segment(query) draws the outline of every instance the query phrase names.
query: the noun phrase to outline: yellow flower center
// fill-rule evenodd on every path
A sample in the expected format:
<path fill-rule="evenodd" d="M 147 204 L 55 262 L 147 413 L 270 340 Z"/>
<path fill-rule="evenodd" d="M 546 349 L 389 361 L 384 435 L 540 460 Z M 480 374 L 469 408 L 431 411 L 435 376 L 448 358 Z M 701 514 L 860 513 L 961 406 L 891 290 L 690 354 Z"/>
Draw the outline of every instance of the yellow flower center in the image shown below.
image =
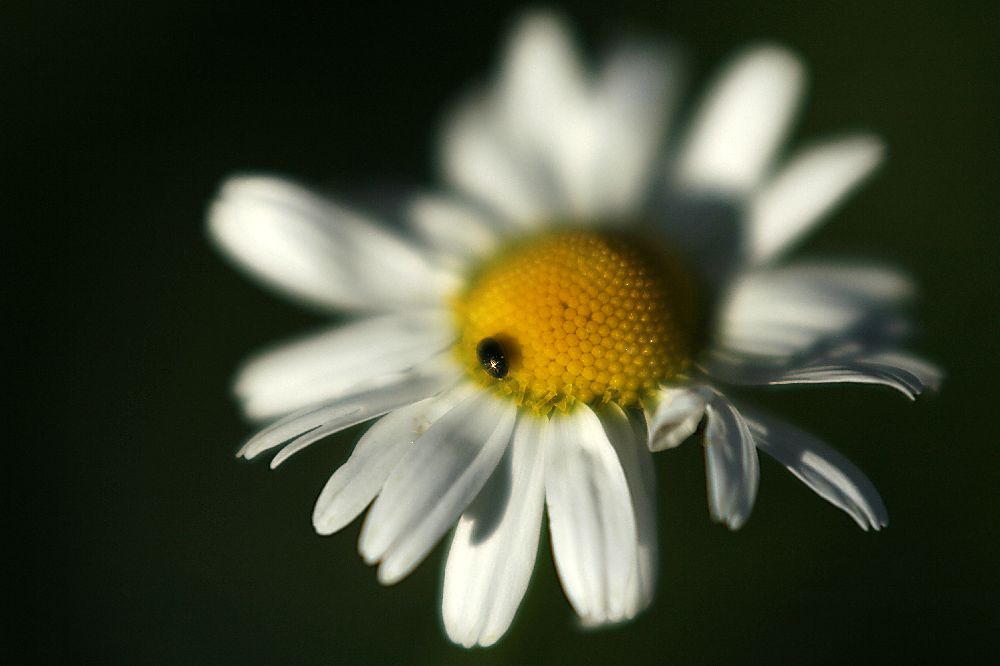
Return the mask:
<path fill-rule="evenodd" d="M 560 231 L 520 240 L 498 253 L 479 268 L 453 304 L 460 336 L 455 351 L 473 378 L 540 414 L 556 408 L 566 411 L 575 403 L 613 402 L 628 408 L 663 382 L 682 376 L 690 365 L 695 324 L 693 285 L 674 257 L 641 239 L 623 234 L 586 231 Z"/>

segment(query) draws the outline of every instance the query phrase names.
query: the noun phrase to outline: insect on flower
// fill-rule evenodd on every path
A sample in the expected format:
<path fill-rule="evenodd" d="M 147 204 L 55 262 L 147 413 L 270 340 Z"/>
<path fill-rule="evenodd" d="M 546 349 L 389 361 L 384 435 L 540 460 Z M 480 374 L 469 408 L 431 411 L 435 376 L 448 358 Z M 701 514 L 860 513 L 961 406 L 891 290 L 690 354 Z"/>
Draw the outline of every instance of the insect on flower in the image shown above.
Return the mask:
<path fill-rule="evenodd" d="M 491 337 L 483 338 L 477 345 L 476 350 L 477 357 L 482 368 L 491 376 L 497 379 L 502 379 L 508 375 L 508 363 L 501 345 L 497 340 Z"/>

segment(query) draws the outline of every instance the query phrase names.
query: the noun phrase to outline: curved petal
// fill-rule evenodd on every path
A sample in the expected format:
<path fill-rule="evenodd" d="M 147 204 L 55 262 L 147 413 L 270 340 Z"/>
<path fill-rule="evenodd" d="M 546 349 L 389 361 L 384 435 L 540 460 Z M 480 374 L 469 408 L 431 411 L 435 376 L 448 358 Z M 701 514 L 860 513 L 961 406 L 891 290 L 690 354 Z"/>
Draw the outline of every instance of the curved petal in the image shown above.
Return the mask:
<path fill-rule="evenodd" d="M 562 585 L 575 610 L 587 624 L 598 624 L 628 619 L 630 579 L 636 563 L 637 535 L 635 513 L 625 474 L 616 452 L 596 415 L 582 404 L 572 414 L 551 416 L 550 436 L 545 455 L 546 496 L 554 558 Z"/>
<path fill-rule="evenodd" d="M 649 436 L 647 445 L 650 451 L 655 452 L 678 446 L 696 431 L 703 418 L 707 401 L 704 391 L 696 387 L 661 387 L 655 398 L 655 405 L 648 410 L 648 424 Z"/>
<path fill-rule="evenodd" d="M 379 419 L 359 440 L 347 462 L 338 468 L 325 485 L 316 502 L 313 514 L 313 525 L 316 532 L 323 535 L 333 534 L 351 522 L 371 503 L 382 488 L 387 478 L 414 441 L 445 413 L 450 410 L 463 395 L 460 391 L 453 391 L 441 396 L 427 399 L 391 412 Z"/>
<path fill-rule="evenodd" d="M 709 508 L 713 519 L 726 524 L 732 530 L 738 529 L 744 524 L 753 508 L 759 483 L 759 464 L 753 437 L 746 422 L 737 409 L 720 394 L 715 393 L 706 408 L 705 454 L 708 485 Z"/>
<path fill-rule="evenodd" d="M 762 373 L 746 383 L 763 383 L 775 385 L 802 384 L 853 383 L 883 385 L 895 389 L 911 400 L 928 388 L 934 391 L 938 390 L 942 377 L 941 370 L 924 360 L 907 353 L 891 350 L 862 352 L 816 359 L 812 363 L 771 374 Z"/>
<path fill-rule="evenodd" d="M 872 529 L 877 530 L 888 525 L 888 515 L 885 505 L 871 481 L 855 466 L 843 456 L 816 438 L 775 418 L 744 411 L 758 447 L 783 465 L 793 474 L 821 497 L 844 511 L 864 530 Z"/>
<path fill-rule="evenodd" d="M 677 177 L 683 187 L 696 190 L 709 190 L 737 196 L 746 194 L 761 182 L 779 146 L 789 130 L 794 113 L 798 106 L 805 80 L 803 66 L 798 58 L 786 50 L 773 46 L 760 46 L 743 52 L 726 67 L 710 89 L 697 112 L 680 154 Z"/>
<path fill-rule="evenodd" d="M 237 455 L 248 459 L 289 442 L 271 462 L 272 469 L 289 456 L 321 438 L 436 394 L 459 382 L 459 371 L 446 359 L 438 357 L 409 371 L 388 377 L 376 384 L 356 387 L 353 391 L 325 404 L 294 413 L 263 429 L 247 441 Z"/>
<path fill-rule="evenodd" d="M 492 645 L 507 631 L 526 591 L 535 562 L 544 501 L 544 456 L 547 420 L 524 416 L 519 421 L 510 446 L 488 482 L 458 523 L 447 558 L 442 595 L 442 616 L 447 634 L 451 640 L 466 647 Z"/>
<path fill-rule="evenodd" d="M 884 151 L 882 142 L 876 137 L 868 135 L 857 135 L 827 142 L 801 151 L 790 159 L 777 175 L 755 196 L 750 207 L 748 237 L 748 256 L 750 263 L 760 263 L 775 259 L 815 226 L 820 220 L 860 183 L 870 175 L 881 162 Z"/>
<path fill-rule="evenodd" d="M 367 517 L 359 540 L 359 550 L 368 563 L 381 562 L 378 572 L 379 581 L 389 585 L 400 580 L 416 567 L 477 495 L 494 470 L 509 443 L 517 409 L 512 402 L 499 399 L 487 392 L 475 391 L 430 427 L 407 452 L 390 475 Z"/>
<path fill-rule="evenodd" d="M 435 310 L 422 311 L 405 311 L 363 319 L 300 338 L 256 355 L 241 368 L 233 387 L 247 416 L 253 419 L 268 419 L 342 396 L 356 386 L 404 371 L 439 353 L 455 337 L 446 312 Z"/>
<path fill-rule="evenodd" d="M 610 403 L 597 410 L 597 414 L 617 455 L 625 475 L 634 509 L 637 534 L 636 558 L 629 586 L 626 591 L 626 617 L 633 617 L 652 603 L 657 579 L 658 547 L 656 521 L 656 488 L 652 457 L 644 443 L 648 437 L 641 423 L 632 421 L 619 406 Z"/>
<path fill-rule="evenodd" d="M 287 181 L 265 176 L 232 177 L 224 183 L 209 211 L 208 230 L 214 241 L 239 266 L 264 283 L 313 305 L 325 308 L 369 310 L 437 306 L 442 295 L 455 286 L 455 278 L 431 265 L 424 255 L 385 228 Z"/>

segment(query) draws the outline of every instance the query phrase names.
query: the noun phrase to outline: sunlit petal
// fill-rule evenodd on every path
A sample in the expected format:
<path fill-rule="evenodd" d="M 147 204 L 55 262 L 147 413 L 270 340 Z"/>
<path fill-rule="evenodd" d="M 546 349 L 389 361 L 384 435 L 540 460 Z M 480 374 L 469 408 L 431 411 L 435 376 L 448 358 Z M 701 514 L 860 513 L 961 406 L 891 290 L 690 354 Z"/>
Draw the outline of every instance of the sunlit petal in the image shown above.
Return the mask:
<path fill-rule="evenodd" d="M 587 625 L 627 620 L 630 610 L 627 597 L 621 592 L 628 589 L 635 564 L 638 538 L 635 513 L 626 477 L 616 452 L 596 415 L 588 407 L 582 406 L 569 415 L 555 415 L 551 421 L 551 433 L 545 455 L 546 497 L 554 558 L 563 588 L 577 613 Z"/>
<path fill-rule="evenodd" d="M 884 151 L 882 142 L 874 136 L 858 135 L 823 143 L 799 152 L 779 172 L 754 198 L 749 212 L 749 261 L 756 263 L 772 260 L 788 249 L 812 228 L 880 164 Z"/>
<path fill-rule="evenodd" d="M 640 422 L 630 419 L 621 408 L 613 404 L 601 406 L 596 412 L 617 455 L 626 479 L 635 515 L 637 539 L 635 563 L 628 587 L 625 591 L 625 617 L 633 617 L 644 609 L 652 602 L 657 580 L 658 543 L 656 521 L 656 483 L 652 457 L 644 442 L 647 438 L 645 429 Z"/>
<path fill-rule="evenodd" d="M 356 213 L 319 197 L 288 181 L 266 176 L 233 177 L 225 182 L 210 209 L 208 230 L 213 239 L 229 258 L 262 282 L 312 305 L 331 309 L 376 310 L 437 306 L 443 294 L 454 287 L 456 277 L 432 265 L 422 253 L 384 227 L 365 219 Z"/>
<path fill-rule="evenodd" d="M 720 74 L 699 107 L 680 153 L 677 168 L 677 185 L 688 189 L 716 191 L 724 194 L 745 195 L 761 182 L 789 128 L 800 99 L 805 80 L 803 66 L 797 57 L 785 50 L 774 46 L 760 46 L 743 52 Z"/>
<path fill-rule="evenodd" d="M 467 647 L 475 645 L 490 646 L 508 630 L 526 589 L 534 566 L 544 504 L 544 455 L 547 432 L 547 421 L 526 416 L 519 420 L 510 446 L 488 482 L 473 503 L 460 519 L 447 557 L 442 594 L 442 615 L 448 636 L 455 642 Z"/>
<path fill-rule="evenodd" d="M 355 386 L 363 386 L 386 376 L 394 376 L 423 362 L 442 351 L 454 336 L 447 313 L 441 310 L 405 311 L 382 315 L 339 326 L 286 343 L 252 357 L 241 369 L 234 384 L 234 390 L 242 402 L 245 413 L 252 419 L 268 419 L 345 395 Z M 368 344 L 372 340 L 380 340 L 378 345 Z"/>
<path fill-rule="evenodd" d="M 487 393 L 477 391 L 435 422 L 406 453 L 387 480 L 365 521 L 359 543 L 359 551 L 369 563 L 380 561 L 378 576 L 382 584 L 392 584 L 403 578 L 422 560 L 480 491 L 492 473 L 509 443 L 516 411 L 512 403 L 501 401 Z"/>
<path fill-rule="evenodd" d="M 237 455 L 249 459 L 288 442 L 281 454 L 272 461 L 273 468 L 289 456 L 321 438 L 436 394 L 458 382 L 459 376 L 455 369 L 435 358 L 410 371 L 383 378 L 372 386 L 358 386 L 356 390 L 330 402 L 296 412 L 261 430 L 244 444 Z"/>

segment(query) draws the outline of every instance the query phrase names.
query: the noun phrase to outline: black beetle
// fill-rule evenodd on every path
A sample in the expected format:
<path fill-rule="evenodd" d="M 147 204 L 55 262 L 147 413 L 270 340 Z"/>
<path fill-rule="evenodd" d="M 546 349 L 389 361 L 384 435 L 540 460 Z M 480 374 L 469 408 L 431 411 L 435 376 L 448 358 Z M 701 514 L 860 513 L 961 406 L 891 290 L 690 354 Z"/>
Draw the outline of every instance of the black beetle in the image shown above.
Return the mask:
<path fill-rule="evenodd" d="M 493 338 L 488 337 L 481 340 L 477 346 L 476 351 L 479 362 L 483 369 L 491 376 L 497 379 L 503 379 L 509 372 L 508 362 L 503 349 L 499 342 Z"/>

